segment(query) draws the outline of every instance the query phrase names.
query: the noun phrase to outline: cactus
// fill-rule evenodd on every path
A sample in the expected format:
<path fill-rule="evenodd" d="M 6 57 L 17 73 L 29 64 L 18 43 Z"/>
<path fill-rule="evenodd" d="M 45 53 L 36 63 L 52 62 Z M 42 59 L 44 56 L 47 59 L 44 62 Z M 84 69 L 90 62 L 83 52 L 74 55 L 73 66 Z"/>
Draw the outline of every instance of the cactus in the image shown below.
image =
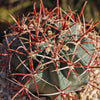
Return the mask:
<path fill-rule="evenodd" d="M 5 31 L 5 39 L 3 43 L 4 47 L 1 45 L 4 49 L 4 53 L 0 53 L 3 57 L 7 57 L 9 58 L 5 58 L 9 64 L 9 71 L 12 80 L 9 80 L 21 87 L 19 91 L 12 97 L 12 100 L 20 93 L 24 91 L 26 91 L 25 92 L 29 98 L 31 100 L 31 96 L 33 96 L 37 98 L 39 98 L 39 96 L 47 96 L 55 100 L 64 100 L 65 96 L 68 96 L 76 100 L 75 98 L 68 95 L 68 93 L 75 91 L 79 91 L 81 90 L 83 85 L 87 85 L 90 81 L 89 76 L 90 70 L 88 70 L 94 61 L 96 57 L 94 57 L 94 55 L 96 51 L 96 45 L 97 41 L 96 40 L 92 41 L 91 38 L 92 29 L 99 23 L 99 21 L 94 24 L 87 23 L 87 24 L 80 22 L 80 18 L 83 12 L 86 2 L 85 3 L 78 17 L 76 18 L 75 19 L 72 10 L 67 13 L 62 10 L 59 6 L 59 1 L 57 0 L 57 7 L 55 8 L 51 11 L 50 12 L 45 9 L 44 8 L 42 0 L 39 1 L 41 1 L 40 12 L 36 14 L 35 5 L 34 3 L 34 7 L 33 12 L 30 13 L 27 17 L 23 16 L 23 19 L 19 22 L 11 15 L 10 15 L 15 22 L 17 24 L 13 26 L 10 24 L 11 28 L 9 32 Z"/>

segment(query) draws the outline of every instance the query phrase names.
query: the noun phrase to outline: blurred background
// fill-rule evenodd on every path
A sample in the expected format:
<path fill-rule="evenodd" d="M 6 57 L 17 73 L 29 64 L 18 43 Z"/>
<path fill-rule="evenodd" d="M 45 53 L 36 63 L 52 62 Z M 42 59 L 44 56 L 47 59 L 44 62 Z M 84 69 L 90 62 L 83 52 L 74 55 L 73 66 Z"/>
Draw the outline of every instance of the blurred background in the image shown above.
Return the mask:
<path fill-rule="evenodd" d="M 12 14 L 15 18 L 21 17 L 20 18 L 24 15 L 22 14 L 26 15 L 29 13 L 27 12 L 33 11 L 33 3 L 36 2 L 36 7 L 37 11 L 39 11 L 40 1 L 41 0 L 0 0 L 0 33 L 1 33 L 9 27 L 10 26 L 6 23 L 2 21 L 2 18 L 7 20 L 8 21 L 12 24 L 14 23 L 10 16 L 9 17 L 8 13 Z M 93 19 L 95 23 L 98 20 L 100 20 L 100 0 L 87 0 L 87 4 L 84 11 L 85 19 L 87 21 L 91 21 L 89 20 Z M 64 9 L 66 11 L 67 11 L 69 7 L 73 10 L 74 10 L 79 13 L 83 5 L 86 0 L 60 0 L 60 7 Z M 56 6 L 56 0 L 43 0 L 44 6 L 45 8 L 52 9 Z M 97 27 L 100 28 L 100 24 L 99 23 Z"/>

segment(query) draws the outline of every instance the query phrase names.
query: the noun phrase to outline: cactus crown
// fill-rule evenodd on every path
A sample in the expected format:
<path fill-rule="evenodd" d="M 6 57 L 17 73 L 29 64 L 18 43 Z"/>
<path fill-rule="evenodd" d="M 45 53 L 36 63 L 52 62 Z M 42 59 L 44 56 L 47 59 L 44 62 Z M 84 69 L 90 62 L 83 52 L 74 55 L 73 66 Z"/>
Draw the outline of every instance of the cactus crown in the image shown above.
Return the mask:
<path fill-rule="evenodd" d="M 23 91 L 25 91 L 30 100 L 31 100 L 31 95 L 37 98 L 38 98 L 38 96 L 48 96 L 52 99 L 56 99 L 60 100 L 65 98 L 65 96 L 68 96 L 74 99 L 76 99 L 75 98 L 68 95 L 68 93 L 81 90 L 83 85 L 87 85 L 90 81 L 89 77 L 89 70 L 91 67 L 96 58 L 95 53 L 97 50 L 96 46 L 97 42 L 95 38 L 92 42 L 93 37 L 92 37 L 95 33 L 93 29 L 99 21 L 94 24 L 89 23 L 85 24 L 84 20 L 83 23 L 79 20 L 83 12 L 86 2 L 85 3 L 80 13 L 77 18 L 74 18 L 73 12 L 71 10 L 67 13 L 60 8 L 59 5 L 59 0 L 57 0 L 57 7 L 50 11 L 50 12 L 46 9 L 44 8 L 42 0 L 40 0 L 41 4 L 39 13 L 37 13 L 35 9 L 35 5 L 34 3 L 33 11 L 26 17 L 24 16 L 22 20 L 19 22 L 11 15 L 10 15 L 15 22 L 17 24 L 14 26 L 10 25 L 11 27 L 10 32 L 5 32 L 5 38 L 4 43 L 5 47 L 1 45 L 4 51 L 3 50 L 2 56 L 7 58 L 4 58 L 8 61 L 3 65 L 5 66 L 9 61 L 9 68 L 10 74 L 13 75 L 12 82 L 20 86 L 21 88 L 12 98 L 12 100 L 20 93 Z M 37 96 L 35 95 L 36 92 Z M 4 62 L 3 58 L 2 59 Z"/>

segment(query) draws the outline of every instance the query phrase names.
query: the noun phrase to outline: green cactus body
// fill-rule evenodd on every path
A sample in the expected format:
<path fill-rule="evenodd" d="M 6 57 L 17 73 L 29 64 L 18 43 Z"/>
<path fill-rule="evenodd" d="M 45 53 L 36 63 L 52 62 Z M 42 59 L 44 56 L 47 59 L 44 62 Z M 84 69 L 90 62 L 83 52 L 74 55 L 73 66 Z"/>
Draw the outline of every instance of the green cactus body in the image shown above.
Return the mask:
<path fill-rule="evenodd" d="M 67 75 L 68 75 L 69 69 L 72 65 L 69 66 L 66 62 L 71 61 L 76 45 L 72 43 L 74 43 L 74 41 L 71 36 L 70 32 L 66 32 L 53 38 L 52 37 L 52 36 L 46 40 L 39 43 L 39 42 L 36 43 L 32 45 L 32 51 L 33 53 L 31 54 L 33 62 L 34 69 L 35 71 L 36 67 L 38 69 L 37 71 L 38 71 L 44 68 L 48 67 L 48 68 L 36 74 L 35 78 L 40 95 L 41 94 L 51 94 L 50 97 L 53 98 L 57 95 L 52 96 L 52 94 L 58 92 L 58 90 L 54 87 L 56 86 L 62 90 L 64 89 L 71 84 L 72 84 L 66 91 L 66 93 L 71 93 L 69 92 L 81 90 L 82 85 L 86 85 L 88 82 L 88 72 L 86 68 L 83 68 L 79 66 L 82 65 L 80 66 L 86 65 L 88 64 L 94 51 L 94 48 L 92 44 L 83 44 L 81 45 L 85 48 L 83 49 L 79 46 L 77 46 L 77 50 L 75 54 L 75 56 L 72 62 L 78 63 L 81 65 L 76 64 L 80 68 L 74 68 L 74 69 L 79 77 L 79 80 L 78 78 L 72 70 L 70 73 L 68 79 L 66 79 Z M 23 48 L 18 49 L 18 51 L 19 51 L 26 54 L 28 56 L 21 55 L 17 53 L 14 53 L 11 60 L 12 72 L 13 72 L 18 65 L 23 61 L 29 57 L 29 56 L 25 51 Z M 47 43 L 49 43 L 49 47 L 50 45 L 51 47 L 52 52 L 55 52 L 56 46 L 61 42 L 58 42 L 66 36 L 65 40 L 64 40 L 62 45 L 68 47 L 68 50 L 64 50 L 63 48 L 60 48 L 59 52 L 57 52 L 57 55 L 63 56 L 64 60 L 67 60 L 64 62 L 59 62 L 63 59 L 61 58 L 59 57 L 57 60 L 60 60 L 56 62 L 56 58 L 54 63 L 53 58 Z M 30 52 L 29 43 L 26 42 L 28 42 L 29 34 L 25 35 L 22 35 L 15 39 L 14 41 L 19 41 L 19 45 L 20 43 L 22 47 L 24 43 L 24 48 L 29 52 Z M 16 71 L 19 73 L 30 73 L 27 69 L 28 68 L 30 70 L 29 60 L 24 63 L 20 65 L 20 66 Z M 26 86 L 32 93 L 36 93 L 36 89 L 33 78 Z M 45 37 L 48 36 L 48 32 L 52 32 L 54 35 L 58 34 L 58 31 L 52 28 L 51 28 L 45 33 Z M 78 25 L 76 24 L 70 28 L 70 30 L 73 34 L 73 36 L 76 36 L 76 34 L 78 34 L 75 28 Z M 23 84 L 31 77 L 27 76 L 24 80 L 21 80 L 22 77 L 19 78 Z M 37 46 L 37 44 L 39 44 L 38 49 L 37 47 L 36 51 L 41 50 L 41 51 L 35 54 L 34 55 L 34 51 Z M 85 38 L 84 38 L 80 41 L 83 42 L 89 42 L 89 40 Z M 59 73 L 57 73 L 56 68 L 55 61 L 56 63 L 59 71 Z M 66 56 L 64 55 L 67 55 L 66 52 L 69 54 L 69 58 Z M 61 25 L 58 26 L 60 27 L 56 27 L 59 29 L 61 28 Z M 33 36 L 35 35 L 35 31 L 33 31 Z M 21 38 L 26 38 L 26 40 L 22 40 Z M 38 60 L 41 61 L 41 64 L 39 64 Z M 78 37 L 77 39 L 81 36 L 79 35 L 76 37 Z M 41 35 L 37 37 L 40 38 L 41 36 Z M 87 50 L 89 54 L 86 53 Z M 18 47 L 16 46 L 17 49 L 19 46 L 18 44 Z M 28 67 L 26 68 L 25 67 L 26 65 Z M 37 66 L 40 67 L 39 69 L 37 67 Z M 70 40 L 67 39 L 71 38 L 70 39 Z M 13 41 L 13 43 L 12 46 L 14 43 Z M 52 43 L 55 42 L 54 44 Z M 16 61 L 16 65 L 15 63 Z M 45 50 L 42 50 L 43 49 Z"/>

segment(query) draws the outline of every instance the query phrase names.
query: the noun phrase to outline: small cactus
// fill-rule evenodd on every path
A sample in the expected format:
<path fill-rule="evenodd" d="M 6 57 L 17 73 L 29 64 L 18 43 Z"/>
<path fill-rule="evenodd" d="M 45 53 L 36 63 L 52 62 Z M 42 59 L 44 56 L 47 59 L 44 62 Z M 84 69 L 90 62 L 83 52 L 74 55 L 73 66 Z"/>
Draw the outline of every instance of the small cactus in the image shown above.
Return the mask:
<path fill-rule="evenodd" d="M 12 26 L 12 24 L 9 32 L 5 32 L 5 39 L 3 43 L 3 47 L 4 53 L 0 53 L 9 63 L 9 72 L 11 76 L 13 76 L 11 81 L 16 84 L 20 86 L 21 88 L 12 98 L 12 100 L 20 93 L 24 91 L 26 91 L 25 92 L 29 98 L 31 100 L 31 96 L 33 96 L 37 98 L 39 98 L 39 96 L 47 96 L 55 100 L 64 100 L 65 96 L 68 96 L 76 100 L 75 98 L 68 95 L 68 93 L 75 91 L 79 91 L 81 90 L 83 85 L 87 85 L 90 81 L 89 76 L 89 70 L 87 69 L 91 68 L 92 64 L 95 60 L 94 54 L 97 50 L 96 45 L 97 41 L 96 40 L 92 41 L 91 34 L 93 31 L 93 29 L 99 21 L 94 24 L 87 23 L 87 24 L 80 22 L 80 18 L 83 12 L 86 2 L 85 3 L 78 17 L 74 18 L 73 12 L 71 12 L 71 11 L 67 13 L 62 10 L 59 6 L 59 1 L 57 0 L 57 7 L 55 8 L 51 11 L 49 12 L 46 8 L 45 10 L 43 5 L 42 0 L 40 0 L 41 4 L 39 13 L 36 12 L 35 7 L 35 3 L 34 6 L 33 12 L 32 12 L 26 17 L 24 16 L 22 20 L 18 23 L 15 18 L 11 15 L 10 15 L 14 21 L 15 21 L 16 25 Z"/>

